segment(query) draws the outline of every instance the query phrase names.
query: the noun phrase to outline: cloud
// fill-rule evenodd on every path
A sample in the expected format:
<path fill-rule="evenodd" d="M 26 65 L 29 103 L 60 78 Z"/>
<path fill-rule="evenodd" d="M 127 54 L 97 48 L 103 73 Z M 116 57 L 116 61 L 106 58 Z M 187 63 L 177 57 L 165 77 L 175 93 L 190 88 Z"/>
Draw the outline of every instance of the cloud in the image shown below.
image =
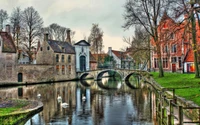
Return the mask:
<path fill-rule="evenodd" d="M 27 7 L 32 6 L 37 10 L 44 21 L 44 25 L 47 26 L 53 23 L 56 23 L 62 26 L 70 28 L 76 31 L 75 37 L 77 41 L 78 40 L 83 39 L 84 35 L 89 37 L 91 27 L 93 23 L 98 23 L 100 28 L 104 31 L 104 35 L 105 47 L 106 48 L 109 46 L 113 46 L 113 48 L 118 49 L 123 46 L 124 42 L 122 42 L 123 35 L 124 36 L 130 36 L 133 32 L 133 30 L 127 31 L 125 32 L 122 26 L 124 22 L 123 18 L 123 14 L 124 10 L 123 6 L 125 2 L 124 0 L 0 0 L 1 4 L 1 5 L 5 10 L 9 10 L 10 14 L 13 8 L 16 7 L 20 6 L 22 10 Z M 112 44 L 115 43 L 117 44 Z"/>

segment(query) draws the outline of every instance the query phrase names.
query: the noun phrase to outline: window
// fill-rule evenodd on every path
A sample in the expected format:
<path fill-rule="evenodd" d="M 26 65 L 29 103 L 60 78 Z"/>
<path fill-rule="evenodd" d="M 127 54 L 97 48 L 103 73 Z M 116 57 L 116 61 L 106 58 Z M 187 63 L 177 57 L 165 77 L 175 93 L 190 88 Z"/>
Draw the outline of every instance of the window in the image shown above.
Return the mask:
<path fill-rule="evenodd" d="M 168 68 L 168 59 L 167 58 L 163 58 L 163 68 Z"/>
<path fill-rule="evenodd" d="M 40 47 L 40 51 L 42 51 L 42 47 Z"/>
<path fill-rule="evenodd" d="M 177 51 L 177 45 L 175 44 L 173 44 L 171 50 L 172 53 L 176 53 Z"/>
<path fill-rule="evenodd" d="M 50 50 L 50 47 L 48 45 L 47 50 Z"/>
<path fill-rule="evenodd" d="M 68 55 L 68 63 L 71 63 L 71 55 Z"/>
<path fill-rule="evenodd" d="M 59 56 L 60 55 L 56 54 L 56 62 L 59 62 Z"/>
<path fill-rule="evenodd" d="M 174 33 L 171 33 L 169 37 L 170 39 L 174 39 Z"/>
<path fill-rule="evenodd" d="M 180 69 L 182 66 L 182 58 L 180 57 L 178 57 L 178 65 Z"/>
<path fill-rule="evenodd" d="M 64 55 L 62 55 L 62 62 L 64 62 Z"/>
<path fill-rule="evenodd" d="M 177 58 L 175 57 L 171 57 L 171 61 L 172 63 L 176 63 L 177 62 Z"/>
<path fill-rule="evenodd" d="M 69 74 L 71 74 L 71 65 L 69 65 L 68 68 Z"/>
<path fill-rule="evenodd" d="M 167 53 L 168 51 L 168 46 L 166 44 L 163 48 L 163 53 Z"/>
<path fill-rule="evenodd" d="M 0 42 L 0 47 L 1 45 L 1 40 Z"/>
<path fill-rule="evenodd" d="M 58 76 L 59 74 L 59 65 L 56 65 L 56 70 Z"/>
<path fill-rule="evenodd" d="M 65 67 L 66 66 L 62 65 L 62 73 L 64 76 L 65 72 Z"/>
<path fill-rule="evenodd" d="M 158 59 L 156 58 L 154 58 L 154 68 L 158 68 Z"/>

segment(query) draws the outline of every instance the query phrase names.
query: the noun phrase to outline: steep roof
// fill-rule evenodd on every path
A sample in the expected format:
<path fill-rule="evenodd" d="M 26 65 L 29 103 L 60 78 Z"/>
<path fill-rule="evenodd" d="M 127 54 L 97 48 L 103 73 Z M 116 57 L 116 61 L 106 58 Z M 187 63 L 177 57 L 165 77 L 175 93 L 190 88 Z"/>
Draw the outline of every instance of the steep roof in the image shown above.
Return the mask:
<path fill-rule="evenodd" d="M 185 62 L 194 62 L 194 54 L 191 48 L 187 53 L 185 58 L 184 61 Z"/>
<path fill-rule="evenodd" d="M 54 51 L 54 52 L 59 53 L 74 54 L 75 54 L 75 50 L 74 47 L 67 42 L 58 41 L 54 40 L 48 40 L 48 43 Z M 64 52 L 63 50 L 64 48 Z"/>
<path fill-rule="evenodd" d="M 126 53 L 121 51 L 112 50 L 113 55 L 114 54 L 119 58 L 125 58 Z"/>
<path fill-rule="evenodd" d="M 86 46 L 90 46 L 90 44 L 84 40 L 82 40 L 74 44 L 75 45 Z"/>
<path fill-rule="evenodd" d="M 0 32 L 0 37 L 2 38 L 3 42 L 2 52 L 9 53 L 16 53 L 17 51 L 16 47 L 12 38 L 11 35 L 6 32 Z"/>

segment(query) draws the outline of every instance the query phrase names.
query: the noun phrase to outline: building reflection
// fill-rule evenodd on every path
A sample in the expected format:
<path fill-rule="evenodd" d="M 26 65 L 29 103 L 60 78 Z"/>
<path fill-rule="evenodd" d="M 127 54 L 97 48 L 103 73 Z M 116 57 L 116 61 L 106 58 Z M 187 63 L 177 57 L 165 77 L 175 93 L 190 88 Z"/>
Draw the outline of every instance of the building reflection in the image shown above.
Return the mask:
<path fill-rule="evenodd" d="M 126 105 L 127 111 L 123 111 L 120 106 L 118 110 L 125 112 L 126 119 L 130 119 L 127 124 L 131 123 L 133 120 L 137 121 L 142 119 L 151 122 L 153 114 L 151 110 L 154 108 L 154 104 L 151 102 L 154 99 L 153 92 L 149 91 L 149 86 L 145 85 L 140 87 L 144 89 L 132 89 L 127 86 L 124 82 L 113 80 L 106 78 L 102 84 L 105 87 L 99 87 L 97 82 L 91 80 L 89 81 L 84 81 L 84 84 L 77 82 L 67 82 L 51 84 L 36 85 L 10 88 L 0 88 L 0 97 L 17 98 L 21 98 L 31 100 L 38 100 L 42 101 L 44 106 L 43 111 L 39 113 L 29 120 L 28 123 L 31 124 L 37 123 L 38 124 L 46 124 L 50 123 L 61 124 L 62 121 L 69 125 L 81 123 L 90 124 L 94 124 L 96 125 L 105 123 L 109 116 L 110 115 L 106 113 L 111 110 L 109 108 L 118 103 L 122 106 Z M 65 102 L 69 104 L 66 108 L 61 107 L 61 103 L 58 102 L 58 96 L 62 96 L 62 102 Z M 37 94 L 41 94 L 41 98 L 37 98 Z M 106 89 L 108 88 L 116 88 L 114 89 Z"/>

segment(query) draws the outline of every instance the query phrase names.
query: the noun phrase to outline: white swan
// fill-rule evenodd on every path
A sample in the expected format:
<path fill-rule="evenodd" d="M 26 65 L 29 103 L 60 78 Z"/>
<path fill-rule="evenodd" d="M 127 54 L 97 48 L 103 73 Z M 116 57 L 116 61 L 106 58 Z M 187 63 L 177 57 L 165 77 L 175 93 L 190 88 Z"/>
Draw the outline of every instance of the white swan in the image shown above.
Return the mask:
<path fill-rule="evenodd" d="M 86 97 L 84 95 L 82 98 L 83 101 L 86 101 Z"/>
<path fill-rule="evenodd" d="M 58 94 L 57 100 L 59 103 L 62 102 L 62 97 L 59 95 Z"/>
<path fill-rule="evenodd" d="M 63 108 L 67 108 L 69 104 L 64 102 L 63 104 L 61 101 L 61 105 Z"/>
<path fill-rule="evenodd" d="M 37 93 L 37 95 L 38 100 L 41 96 L 40 92 L 38 95 Z"/>
<path fill-rule="evenodd" d="M 62 98 L 59 94 L 57 98 L 59 104 L 60 103 L 62 104 L 60 105 L 64 108 L 67 108 L 69 104 L 64 102 L 63 104 L 62 102 Z"/>

